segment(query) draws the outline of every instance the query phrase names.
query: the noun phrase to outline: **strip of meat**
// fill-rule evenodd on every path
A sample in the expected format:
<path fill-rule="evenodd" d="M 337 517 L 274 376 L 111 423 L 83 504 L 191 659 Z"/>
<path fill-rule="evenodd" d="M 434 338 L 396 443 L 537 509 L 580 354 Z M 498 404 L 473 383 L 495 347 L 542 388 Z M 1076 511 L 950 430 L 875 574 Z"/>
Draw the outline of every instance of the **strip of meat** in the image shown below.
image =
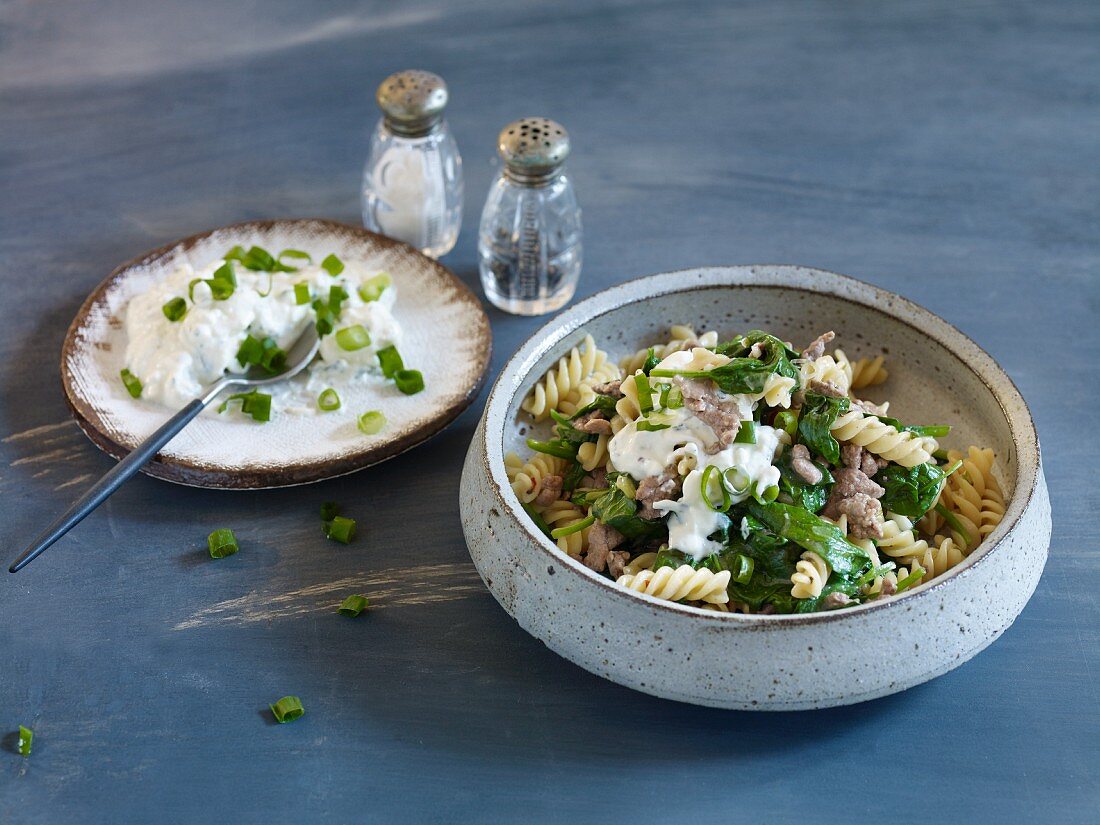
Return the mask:
<path fill-rule="evenodd" d="M 843 467 L 834 472 L 835 483 L 821 515 L 834 520 L 847 515 L 849 534 L 856 539 L 882 538 L 882 509 L 878 500 L 886 491 L 866 475 L 862 470 L 851 467 Z"/>
<path fill-rule="evenodd" d="M 607 566 L 608 560 L 612 550 L 621 544 L 626 538 L 614 528 L 598 521 L 593 524 L 588 533 L 588 548 L 585 558 L 585 565 L 597 572 L 603 572 Z"/>
<path fill-rule="evenodd" d="M 714 430 L 722 447 L 728 446 L 736 436 L 742 420 L 740 411 L 734 399 L 721 393 L 713 382 L 702 379 L 688 379 L 677 375 L 674 380 L 681 390 L 685 407 L 691 411 Z"/>
<path fill-rule="evenodd" d="M 606 383 L 595 385 L 591 388 L 598 394 L 610 396 L 617 399 L 622 398 L 623 394 L 620 388 L 621 384 L 621 380 L 614 380 Z"/>
<path fill-rule="evenodd" d="M 859 470 L 869 478 L 873 477 L 878 471 L 886 466 L 889 462 L 876 456 L 861 446 L 851 443 L 841 445 L 841 460 L 845 467 Z"/>
<path fill-rule="evenodd" d="M 571 423 L 574 428 L 582 432 L 590 434 L 603 434 L 608 435 L 612 434 L 612 428 L 610 423 L 607 419 L 605 411 L 599 410 L 595 410 L 573 420 Z"/>
<path fill-rule="evenodd" d="M 813 360 L 822 357 L 824 353 L 825 345 L 830 342 L 836 337 L 834 331 L 827 331 L 821 335 L 816 339 L 805 349 L 801 353 L 803 358 Z"/>
<path fill-rule="evenodd" d="M 792 447 L 791 454 L 791 468 L 805 481 L 811 485 L 816 485 L 823 479 L 823 472 L 812 462 L 809 451 L 805 445 L 797 444 Z"/>
<path fill-rule="evenodd" d="M 629 562 L 630 556 L 629 552 L 616 550 L 608 554 L 607 564 L 608 572 L 612 578 L 617 579 L 623 574 L 625 566 Z"/>
<path fill-rule="evenodd" d="M 822 396 L 826 396 L 836 398 L 842 398 L 846 397 L 844 392 L 835 384 L 829 381 L 823 381 L 812 378 L 807 387 L 807 391 L 815 393 Z"/>
<path fill-rule="evenodd" d="M 641 518 L 650 520 L 660 518 L 664 515 L 652 507 L 657 501 L 678 499 L 682 493 L 682 484 L 676 471 L 675 464 L 668 466 L 660 475 L 645 477 L 637 487 L 635 498 L 642 506 L 638 513 Z"/>
<path fill-rule="evenodd" d="M 558 475 L 547 475 L 543 477 L 540 490 L 534 501 L 535 504 L 541 506 L 547 506 L 553 503 L 559 499 L 563 486 L 563 478 Z"/>

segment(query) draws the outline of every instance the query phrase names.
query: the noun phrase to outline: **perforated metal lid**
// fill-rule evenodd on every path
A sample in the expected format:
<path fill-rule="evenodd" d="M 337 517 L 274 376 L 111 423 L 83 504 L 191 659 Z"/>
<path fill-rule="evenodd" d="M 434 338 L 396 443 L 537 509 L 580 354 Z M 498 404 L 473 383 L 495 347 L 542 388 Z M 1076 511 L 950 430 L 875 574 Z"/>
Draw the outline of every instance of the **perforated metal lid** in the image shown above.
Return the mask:
<path fill-rule="evenodd" d="M 522 182 L 534 183 L 544 181 L 554 175 L 564 163 L 570 152 L 570 141 L 568 133 L 561 124 L 543 117 L 527 117 L 511 123 L 502 130 L 498 139 L 498 151 L 505 164 L 506 171 L 511 177 Z"/>
<path fill-rule="evenodd" d="M 440 76 L 423 70 L 407 70 L 391 74 L 380 84 L 376 93 L 376 99 L 385 116 L 386 123 L 393 131 L 406 136 L 417 136 L 429 132 L 441 119 L 448 100 L 448 92 L 446 84 Z"/>

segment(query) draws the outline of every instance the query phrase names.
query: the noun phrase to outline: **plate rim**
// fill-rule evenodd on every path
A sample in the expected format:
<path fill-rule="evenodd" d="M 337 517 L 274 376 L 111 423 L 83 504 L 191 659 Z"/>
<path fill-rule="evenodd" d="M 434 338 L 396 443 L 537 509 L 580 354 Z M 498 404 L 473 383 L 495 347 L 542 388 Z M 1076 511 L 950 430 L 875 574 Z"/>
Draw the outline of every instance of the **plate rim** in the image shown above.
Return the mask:
<path fill-rule="evenodd" d="M 417 447 L 440 433 L 469 408 L 485 386 L 492 357 L 493 339 L 491 326 L 483 305 L 471 288 L 446 266 L 408 244 L 356 225 L 326 218 L 305 217 L 249 220 L 223 225 L 189 235 L 144 252 L 116 266 L 84 299 L 67 329 L 60 353 L 60 378 L 66 403 L 79 428 L 95 446 L 113 458 L 120 459 L 134 449 L 107 435 L 92 406 L 75 392 L 74 376 L 69 363 L 90 310 L 99 302 L 110 287 L 132 269 L 150 264 L 177 250 L 185 251 L 217 233 L 229 231 L 267 231 L 286 226 L 314 226 L 370 240 L 384 248 L 403 248 L 430 263 L 431 267 L 454 287 L 462 300 L 475 310 L 479 322 L 472 331 L 472 337 L 481 342 L 477 378 L 462 395 L 423 425 L 399 438 L 378 443 L 337 457 L 254 468 L 234 469 L 198 464 L 187 459 L 155 457 L 140 469 L 144 474 L 177 484 L 208 489 L 271 489 L 309 484 L 353 473 L 393 458 Z"/>

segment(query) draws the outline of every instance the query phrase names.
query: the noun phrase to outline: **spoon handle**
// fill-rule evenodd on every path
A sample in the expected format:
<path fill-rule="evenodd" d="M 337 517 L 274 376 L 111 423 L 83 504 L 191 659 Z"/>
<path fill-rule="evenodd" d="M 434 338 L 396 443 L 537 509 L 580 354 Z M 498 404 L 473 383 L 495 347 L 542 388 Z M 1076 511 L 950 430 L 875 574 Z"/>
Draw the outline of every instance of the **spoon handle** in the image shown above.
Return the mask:
<path fill-rule="evenodd" d="M 86 517 L 140 469 L 189 422 L 205 407 L 210 396 L 206 398 L 195 399 L 171 418 L 109 471 L 36 539 L 9 568 L 9 572 L 14 573 L 19 571 Z"/>

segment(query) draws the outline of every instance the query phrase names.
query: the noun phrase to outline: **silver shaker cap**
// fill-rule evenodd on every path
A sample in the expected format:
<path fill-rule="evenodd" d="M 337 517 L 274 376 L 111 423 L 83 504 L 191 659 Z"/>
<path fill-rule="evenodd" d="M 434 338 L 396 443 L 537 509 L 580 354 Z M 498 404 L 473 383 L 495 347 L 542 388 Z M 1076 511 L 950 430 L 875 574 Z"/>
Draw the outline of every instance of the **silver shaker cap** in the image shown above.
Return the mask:
<path fill-rule="evenodd" d="M 448 92 L 446 84 L 440 76 L 423 70 L 407 70 L 391 74 L 380 84 L 376 93 L 376 100 L 384 114 L 386 122 L 392 131 L 405 136 L 418 136 L 428 133 L 441 119 L 448 100 Z"/>
<path fill-rule="evenodd" d="M 510 123 L 500 133 L 498 140 L 498 150 L 509 176 L 521 182 L 536 183 L 549 179 L 562 167 L 570 152 L 570 141 L 568 133 L 562 125 L 550 119 L 541 117 L 527 117 Z"/>

